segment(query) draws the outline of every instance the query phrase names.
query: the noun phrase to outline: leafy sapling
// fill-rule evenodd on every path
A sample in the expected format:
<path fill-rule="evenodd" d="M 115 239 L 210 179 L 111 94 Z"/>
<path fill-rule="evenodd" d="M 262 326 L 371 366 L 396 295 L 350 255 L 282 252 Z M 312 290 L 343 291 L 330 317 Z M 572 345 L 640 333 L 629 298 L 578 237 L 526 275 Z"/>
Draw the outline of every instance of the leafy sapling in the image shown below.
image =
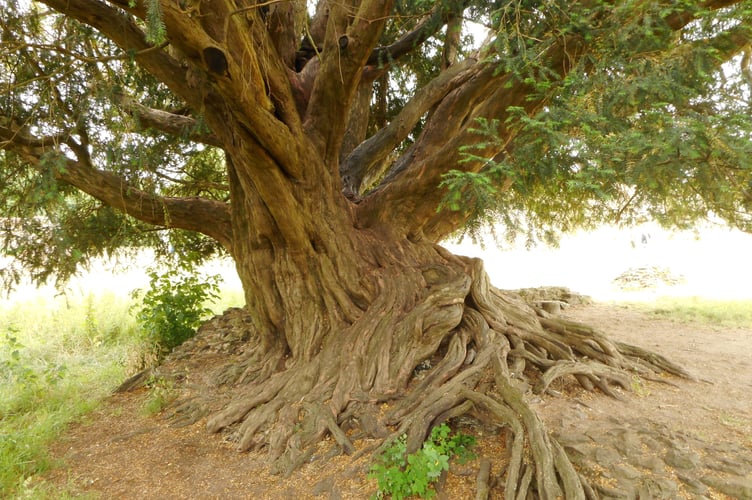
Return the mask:
<path fill-rule="evenodd" d="M 150 286 L 148 290 L 135 290 L 131 296 L 139 302 L 134 307 L 137 319 L 146 342 L 156 350 L 157 358 L 161 357 L 194 335 L 197 328 L 212 312 L 205 304 L 208 300 L 217 300 L 219 288 L 219 276 L 215 275 L 204 278 L 196 275 L 191 269 L 172 269 L 162 274 L 153 269 L 148 274 L 150 278 Z"/>

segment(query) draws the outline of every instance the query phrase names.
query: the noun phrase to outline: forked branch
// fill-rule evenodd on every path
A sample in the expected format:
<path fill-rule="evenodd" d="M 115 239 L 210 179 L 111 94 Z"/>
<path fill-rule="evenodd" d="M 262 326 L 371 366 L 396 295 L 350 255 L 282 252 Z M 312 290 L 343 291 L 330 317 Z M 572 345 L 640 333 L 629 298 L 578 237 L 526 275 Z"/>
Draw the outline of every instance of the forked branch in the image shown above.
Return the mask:
<path fill-rule="evenodd" d="M 134 52 L 136 61 L 159 80 L 190 102 L 201 102 L 201 89 L 190 86 L 186 68 L 182 67 L 178 61 L 162 50 L 147 50 L 155 47 L 146 40 L 146 36 L 133 19 L 118 8 L 114 8 L 102 2 L 94 0 L 40 0 L 53 9 L 93 27 L 109 38 L 125 52 Z"/>
<path fill-rule="evenodd" d="M 400 112 L 388 125 L 359 145 L 345 160 L 340 168 L 345 191 L 348 195 L 356 195 L 381 176 L 389 165 L 385 162 L 385 158 L 405 139 L 424 115 L 451 91 L 461 85 L 474 74 L 473 70 L 476 66 L 476 60 L 467 59 L 444 71 L 426 85 L 422 87 Z"/>
<path fill-rule="evenodd" d="M 323 50 L 320 56 L 321 65 L 314 84 L 308 108 L 309 112 L 305 125 L 307 132 L 314 138 L 321 155 L 329 165 L 338 165 L 340 148 L 347 123 L 348 111 L 354 96 L 367 60 L 380 37 L 393 4 L 392 0 L 364 0 L 358 7 L 356 12 L 347 12 L 347 6 L 335 3 L 331 4 Z"/>
<path fill-rule="evenodd" d="M 380 66 L 387 65 L 411 52 L 437 33 L 451 20 L 461 16 L 462 12 L 467 5 L 466 0 L 450 4 L 441 3 L 435 7 L 429 15 L 425 18 L 412 30 L 390 45 L 376 48 L 367 60 L 367 64 Z"/>

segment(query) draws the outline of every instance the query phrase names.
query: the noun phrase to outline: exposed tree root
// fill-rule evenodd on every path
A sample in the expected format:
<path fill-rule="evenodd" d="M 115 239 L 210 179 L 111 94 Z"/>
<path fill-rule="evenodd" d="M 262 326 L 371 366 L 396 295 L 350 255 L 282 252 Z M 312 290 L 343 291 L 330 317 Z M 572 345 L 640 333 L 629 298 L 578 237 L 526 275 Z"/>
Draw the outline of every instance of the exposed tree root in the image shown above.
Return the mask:
<path fill-rule="evenodd" d="M 330 336 L 314 358 L 303 361 L 291 359 L 284 350 L 260 346 L 249 346 L 212 379 L 212 390 L 183 403 L 175 414 L 187 413 L 192 421 L 212 410 L 206 424 L 209 432 L 227 431 L 240 450 L 267 449 L 278 473 L 288 474 L 313 457 L 316 442 L 331 435 L 342 454 L 354 453 L 353 440 L 368 436 L 385 447 L 396 436 L 407 434 L 408 454 L 419 449 L 433 426 L 464 414 L 505 429 L 508 440 L 504 486 L 505 498 L 595 498 L 595 494 L 527 402 L 528 396 L 518 388 L 522 380 L 537 393 L 548 391 L 555 380 L 571 376 L 586 390 L 598 389 L 615 398 L 614 385 L 630 391 L 632 374 L 648 375 L 663 372 L 689 378 L 683 369 L 657 354 L 610 340 L 590 327 L 537 312 L 516 296 L 491 287 L 480 260 L 441 255 L 452 265 L 383 269 L 381 279 L 388 284 L 354 324 L 344 325 L 338 336 Z M 488 465 L 486 461 L 478 480 L 478 498 L 486 498 L 489 487 Z"/>
<path fill-rule="evenodd" d="M 476 480 L 476 493 L 475 500 L 485 500 L 489 497 L 491 485 L 490 484 L 491 462 L 487 457 L 482 458 Z"/>

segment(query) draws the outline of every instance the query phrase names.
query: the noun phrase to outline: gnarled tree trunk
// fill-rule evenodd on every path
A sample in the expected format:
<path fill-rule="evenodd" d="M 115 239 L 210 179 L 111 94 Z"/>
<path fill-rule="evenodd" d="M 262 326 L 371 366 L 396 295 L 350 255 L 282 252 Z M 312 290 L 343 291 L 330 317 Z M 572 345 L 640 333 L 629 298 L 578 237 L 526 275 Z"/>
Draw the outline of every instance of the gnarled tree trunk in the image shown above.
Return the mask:
<path fill-rule="evenodd" d="M 505 490 L 509 499 L 528 489 L 543 498 L 584 498 L 589 486 L 574 470 L 562 448 L 546 431 L 514 381 L 523 379 L 541 393 L 558 377 L 573 376 L 587 389 L 599 388 L 610 395 L 613 384 L 630 389 L 629 372 L 667 371 L 684 375 L 681 369 L 663 359 L 611 341 L 585 326 L 547 317 L 515 296 L 492 287 L 480 260 L 456 256 L 430 241 L 413 241 L 390 232 L 356 228 L 336 206 L 323 218 L 320 202 L 300 196 L 301 210 L 287 213 L 290 227 L 318 228 L 306 238 L 291 240 L 277 224 L 284 224 L 281 214 L 271 215 L 262 204 L 249 204 L 247 214 L 234 225 L 235 259 L 247 296 L 248 344 L 239 357 L 228 359 L 222 373 L 212 379 L 223 388 L 205 392 L 212 395 L 191 399 L 176 413 L 193 421 L 211 411 L 206 424 L 209 432 L 228 431 L 240 451 L 267 448 L 278 472 L 289 473 L 310 458 L 320 440 L 331 435 L 344 453 L 352 453 L 354 438 L 367 437 L 383 442 L 406 432 L 409 453 L 418 449 L 434 425 L 466 413 L 509 430 L 512 435 Z"/>

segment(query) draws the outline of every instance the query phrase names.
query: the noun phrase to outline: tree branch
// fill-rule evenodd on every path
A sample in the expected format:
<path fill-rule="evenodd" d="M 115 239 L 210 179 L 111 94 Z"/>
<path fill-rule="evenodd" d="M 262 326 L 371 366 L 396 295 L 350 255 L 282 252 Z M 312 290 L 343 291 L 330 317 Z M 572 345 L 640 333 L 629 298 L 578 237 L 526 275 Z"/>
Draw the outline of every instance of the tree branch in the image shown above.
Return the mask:
<path fill-rule="evenodd" d="M 391 122 L 357 147 L 346 159 L 340 167 L 345 193 L 349 196 L 356 196 L 382 175 L 388 166 L 384 160 L 408 135 L 425 113 L 439 102 L 451 91 L 466 82 L 476 71 L 478 67 L 474 59 L 467 59 L 442 72 L 428 84 L 422 87 Z"/>
<path fill-rule="evenodd" d="M 232 248 L 232 233 L 229 207 L 226 203 L 195 197 L 188 198 L 176 197 L 160 197 L 131 187 L 120 177 L 112 173 L 87 167 L 80 163 L 68 160 L 66 172 L 60 173 L 60 179 L 113 207 L 135 218 L 150 224 L 199 232 L 216 240 L 229 252 Z"/>
<path fill-rule="evenodd" d="M 389 227 L 416 238 L 426 236 L 433 240 L 442 238 L 458 228 L 466 218 L 459 212 L 454 216 L 444 213 L 437 217 L 436 210 L 445 194 L 438 187 L 444 174 L 451 168 L 469 172 L 478 172 L 484 166 L 482 161 L 464 161 L 460 152 L 462 146 L 485 144 L 473 152 L 474 156 L 491 158 L 502 152 L 514 136 L 505 123 L 510 106 L 520 107 L 531 115 L 543 105 L 545 97 L 531 98 L 535 88 L 508 75 L 501 74 L 482 82 L 476 82 L 472 79 L 448 95 L 433 114 L 413 148 L 400 158 L 382 184 L 364 199 L 357 207 L 357 222 L 364 227 L 379 226 Z M 564 77 L 588 49 L 584 41 L 574 34 L 551 46 L 542 56 L 543 66 Z M 749 30 L 746 26 L 740 25 L 717 38 L 719 52 L 725 55 L 737 53 L 748 43 Z M 500 123 L 499 135 L 506 140 L 493 144 L 472 131 L 476 117 L 496 118 Z M 739 1 L 718 0 L 706 2 L 708 8 L 726 7 Z M 671 26 L 678 30 L 692 20 L 684 17 L 681 23 L 675 20 Z"/>
<path fill-rule="evenodd" d="M 387 65 L 396 60 L 406 55 L 421 45 L 432 36 L 439 32 L 443 26 L 453 19 L 461 15 L 463 10 L 467 6 L 467 2 L 463 1 L 452 5 L 447 9 L 443 4 L 436 6 L 430 14 L 425 18 L 411 31 L 389 46 L 376 48 L 367 60 L 367 64 L 380 66 Z"/>
<path fill-rule="evenodd" d="M 331 3 L 324 45 L 320 58 L 321 66 L 314 84 L 310 101 L 309 110 L 316 110 L 307 116 L 305 127 L 309 136 L 314 137 L 317 147 L 328 165 L 338 165 L 340 147 L 347 121 L 348 111 L 367 60 L 379 39 L 392 6 L 392 0 L 364 0 L 353 17 L 353 21 L 348 26 L 347 19 L 353 13 L 347 12 L 346 7 L 336 3 Z"/>
<path fill-rule="evenodd" d="M 499 116 L 501 137 L 505 137 L 504 115 L 481 115 L 479 109 L 484 101 L 479 103 L 480 96 L 492 95 L 489 99 L 499 99 L 496 105 L 505 110 L 511 106 L 519 106 L 531 111 L 541 104 L 541 100 L 533 101 L 528 98 L 533 88 L 520 82 L 513 84 L 515 78 L 509 74 L 493 77 L 493 68 L 486 67 L 461 87 L 451 93 L 440 105 L 413 148 L 405 153 L 382 183 L 359 204 L 357 210 L 358 223 L 363 226 L 388 226 L 415 238 L 427 236 L 433 240 L 437 240 L 449 233 L 438 233 L 434 227 L 425 227 L 432 220 L 445 192 L 439 188 L 443 175 L 449 170 L 478 171 L 483 165 L 479 162 L 462 162 L 461 146 L 469 146 L 482 142 L 486 143 L 482 149 L 473 153 L 478 156 L 494 157 L 499 151 L 499 145 L 472 131 L 475 126 L 474 116 Z M 459 211 L 455 217 L 442 213 L 442 229 L 446 229 L 448 223 L 456 230 L 464 219 Z M 489 86 L 496 88 L 496 92 L 487 92 Z"/>
<path fill-rule="evenodd" d="M 235 127 L 229 127 L 229 123 L 239 123 L 247 132 L 249 137 L 272 157 L 276 165 L 289 177 L 300 179 L 304 172 L 301 159 L 306 157 L 300 138 L 302 126 L 292 94 L 286 68 L 277 54 L 257 8 L 247 11 L 237 8 L 235 2 L 228 0 L 206 1 L 201 3 L 201 9 L 212 12 L 211 16 L 189 15 L 178 2 L 164 2 L 163 17 L 171 44 L 183 53 L 200 80 L 197 86 L 203 93 L 198 101 L 186 100 L 196 109 L 202 109 L 209 125 L 227 150 L 242 146 Z"/>
<path fill-rule="evenodd" d="M 716 10 L 731 6 L 741 2 L 743 0 L 705 0 L 699 7 L 699 9 L 691 10 L 691 9 L 675 12 L 668 16 L 665 20 L 670 28 L 676 31 L 684 27 L 697 18 L 696 12 L 700 9 Z"/>
<path fill-rule="evenodd" d="M 364 65 L 383 69 L 397 59 L 409 53 L 439 31 L 444 24 L 460 15 L 465 6 L 465 2 L 458 2 L 449 8 L 442 6 L 435 7 L 432 13 L 420 22 L 416 28 L 391 45 L 373 50 Z M 355 176 L 361 179 L 344 174 L 348 179 L 356 182 L 345 187 L 345 191 L 351 195 L 357 192 L 355 185 L 360 183 L 362 176 Z M 345 35 L 344 39 L 349 46 L 350 42 L 350 35 Z M 337 40 L 342 43 L 343 37 Z M 346 150 L 342 154 L 349 154 Z M 373 160 L 378 164 L 378 159 Z M 367 168 L 372 168 L 372 164 Z M 361 6 L 361 10 L 365 7 Z"/>
<path fill-rule="evenodd" d="M 699 41 L 695 44 L 700 47 L 705 46 L 712 46 L 717 52 L 718 67 L 731 59 L 741 53 L 752 44 L 752 27 L 744 24 L 740 24 L 720 33 L 711 39 Z"/>
<path fill-rule="evenodd" d="M 139 103 L 133 99 L 122 94 L 117 94 L 114 99 L 129 113 L 135 116 L 141 125 L 153 128 L 174 136 L 185 138 L 208 145 L 221 148 L 223 145 L 213 133 L 199 131 L 199 123 L 193 118 L 189 116 L 180 115 L 161 110 L 150 108 Z"/>
<path fill-rule="evenodd" d="M 45 4 L 57 11 L 95 28 L 106 36 L 126 52 L 132 52 L 134 58 L 141 66 L 176 93 L 184 98 L 187 102 L 200 104 L 203 96 L 200 88 L 192 87 L 189 82 L 193 79 L 188 77 L 188 70 L 163 50 L 149 50 L 156 48 L 146 40 L 146 36 L 131 17 L 118 8 L 114 8 L 96 0 L 39 0 Z"/>
<path fill-rule="evenodd" d="M 113 207 L 139 220 L 153 225 L 190 230 L 202 233 L 216 240 L 228 251 L 232 251 L 232 232 L 229 207 L 226 203 L 199 198 L 161 197 L 133 187 L 122 178 L 114 173 L 93 168 L 84 161 L 70 159 L 66 157 L 64 166 L 53 171 L 55 178 L 67 183 Z M 0 127 L 0 148 L 12 151 L 20 155 L 31 165 L 38 169 L 42 169 L 42 155 L 50 150 L 48 146 L 49 138 L 40 139 L 32 137 L 19 130 L 13 130 L 6 127 Z"/>
<path fill-rule="evenodd" d="M 53 135 L 42 137 L 35 137 L 24 133 L 20 127 L 9 128 L 0 124 L 0 149 L 9 149 L 12 144 L 34 148 L 46 148 L 55 147 L 67 141 L 70 135 L 68 131 Z M 5 117 L 0 117 L 0 123 L 6 121 Z"/>
<path fill-rule="evenodd" d="M 268 32 L 275 48 L 285 66 L 290 69 L 295 69 L 295 57 L 299 42 L 298 36 L 301 29 L 301 17 L 304 17 L 305 9 L 305 1 L 298 0 L 294 1 L 275 2 L 268 6 L 268 12 L 266 16 L 268 28 Z"/>

